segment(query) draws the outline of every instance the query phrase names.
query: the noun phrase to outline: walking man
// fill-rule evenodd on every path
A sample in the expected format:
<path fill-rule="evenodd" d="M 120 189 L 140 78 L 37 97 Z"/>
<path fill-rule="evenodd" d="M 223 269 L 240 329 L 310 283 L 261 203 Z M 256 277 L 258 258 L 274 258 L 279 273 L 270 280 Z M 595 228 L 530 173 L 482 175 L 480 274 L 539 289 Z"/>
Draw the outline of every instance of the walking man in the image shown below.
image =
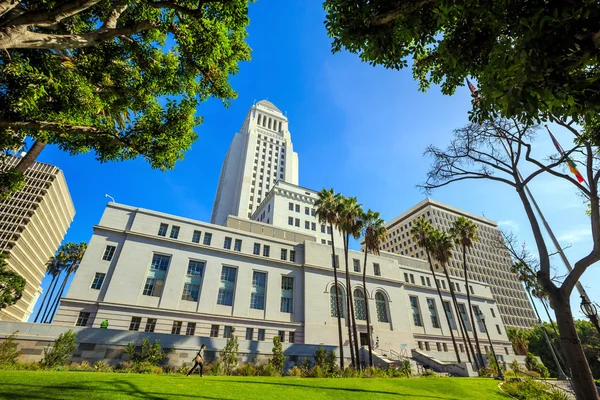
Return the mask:
<path fill-rule="evenodd" d="M 197 368 L 195 367 L 199 367 L 199 373 L 200 377 L 203 377 L 204 354 L 204 349 L 205 351 L 206 345 L 202 344 L 200 349 L 199 351 L 193 360 L 194 364 L 192 368 L 190 370 L 187 375 L 188 376 Z"/>

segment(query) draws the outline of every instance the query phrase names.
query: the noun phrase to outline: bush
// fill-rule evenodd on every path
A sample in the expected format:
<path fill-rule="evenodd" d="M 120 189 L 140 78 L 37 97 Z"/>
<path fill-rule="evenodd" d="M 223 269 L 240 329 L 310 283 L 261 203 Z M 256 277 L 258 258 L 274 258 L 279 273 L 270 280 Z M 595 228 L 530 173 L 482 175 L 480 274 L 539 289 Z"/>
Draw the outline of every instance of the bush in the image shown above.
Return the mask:
<path fill-rule="evenodd" d="M 3 341 L 0 344 L 0 368 L 4 368 L 8 367 L 13 366 L 18 362 L 18 358 L 21 354 L 21 351 L 18 350 L 18 345 L 15 340 L 16 337 L 19 331 L 15 331 Z"/>
<path fill-rule="evenodd" d="M 145 374 L 156 374 L 158 375 L 163 373 L 163 369 L 161 367 L 154 365 L 150 362 L 147 361 L 145 362 L 134 363 L 134 365 L 131 371 L 136 373 Z"/>
<path fill-rule="evenodd" d="M 364 370 L 362 374 L 364 378 L 385 378 L 389 377 L 387 371 L 374 367 L 369 367 Z"/>
<path fill-rule="evenodd" d="M 257 372 L 256 368 L 253 364 L 253 363 L 248 362 L 243 364 L 237 369 L 236 374 L 236 375 L 245 376 L 255 376 Z"/>
<path fill-rule="evenodd" d="M 188 367 L 186 363 L 183 363 L 178 369 L 178 373 L 183 375 L 187 375 L 187 372 L 188 374 L 190 368 Z"/>
<path fill-rule="evenodd" d="M 256 368 L 256 375 L 259 376 L 269 376 L 274 377 L 279 376 L 281 375 L 279 371 L 274 367 L 271 361 L 269 363 L 262 365 L 261 365 Z"/>
<path fill-rule="evenodd" d="M 421 377 L 439 377 L 439 374 L 435 373 L 434 371 L 429 369 L 425 369 L 421 374 Z"/>
<path fill-rule="evenodd" d="M 303 377 L 304 375 L 302 371 L 298 366 L 295 366 L 288 371 L 288 375 L 294 377 Z"/>
<path fill-rule="evenodd" d="M 344 378 L 357 378 L 361 376 L 360 372 L 353 368 L 347 368 L 342 371 L 341 376 Z"/>
<path fill-rule="evenodd" d="M 97 361 L 94 365 L 94 370 L 97 372 L 112 372 L 113 368 L 107 363 L 104 361 Z"/>
<path fill-rule="evenodd" d="M 224 374 L 223 370 L 222 363 L 220 360 L 216 360 L 204 366 L 204 374 L 218 376 L 220 376 Z"/>
<path fill-rule="evenodd" d="M 171 365 L 164 365 L 166 366 L 162 366 L 163 373 L 168 374 L 177 374 L 179 369 L 178 367 Z"/>
<path fill-rule="evenodd" d="M 314 355 L 315 365 L 317 365 L 323 368 L 325 367 L 326 361 L 326 356 L 327 354 L 325 350 L 322 346 L 323 345 L 319 345 Z"/>
<path fill-rule="evenodd" d="M 222 362 L 224 372 L 228 375 L 232 373 L 233 369 L 238 365 L 238 353 L 239 345 L 236 337 L 233 333 L 235 332 L 235 328 L 231 328 L 231 334 L 227 341 L 225 348 L 218 352 Z"/>
<path fill-rule="evenodd" d="M 534 399 L 539 400 L 565 400 L 569 398 L 565 393 L 550 386 L 542 382 L 528 378 L 523 380 L 513 380 L 508 382 L 504 382 L 501 387 L 503 391 L 517 399 L 522 400 Z"/>
<path fill-rule="evenodd" d="M 304 358 L 301 363 L 300 365 L 300 369 L 302 374 L 302 376 L 307 377 L 312 366 L 313 365 L 311 361 L 306 358 Z"/>
<path fill-rule="evenodd" d="M 133 370 L 135 363 L 131 360 L 121 361 L 115 368 L 115 371 L 128 373 L 133 372 Z"/>
<path fill-rule="evenodd" d="M 308 377 L 315 378 L 324 378 L 326 377 L 326 373 L 325 372 L 321 367 L 321 366 L 317 364 L 318 365 L 313 366 L 309 372 Z"/>
<path fill-rule="evenodd" d="M 160 345 L 160 341 L 158 339 L 153 343 L 151 343 L 149 338 L 145 338 L 138 342 L 140 346 L 137 346 L 132 343 L 127 343 L 124 353 L 135 363 L 148 363 L 154 366 L 158 365 L 162 361 L 167 357 L 168 352 L 163 351 Z"/>
<path fill-rule="evenodd" d="M 401 373 L 407 377 L 407 378 L 411 376 L 413 372 L 412 371 L 412 367 L 409 361 L 407 360 L 405 360 L 402 365 L 399 369 Z"/>
<path fill-rule="evenodd" d="M 45 369 L 48 369 L 64 365 L 67 363 L 71 353 L 75 350 L 76 346 L 75 342 L 77 334 L 70 330 L 60 335 L 55 341 L 53 347 L 45 348 L 44 351 L 44 356 L 40 362 L 40 366 Z"/>
<path fill-rule="evenodd" d="M 285 361 L 285 355 L 283 354 L 281 340 L 280 342 L 280 337 L 277 335 L 273 337 L 273 349 L 272 347 L 273 356 L 270 363 L 279 374 L 282 374 L 283 372 Z"/>
<path fill-rule="evenodd" d="M 541 377 L 545 378 L 549 377 L 549 372 L 545 365 L 541 362 L 531 353 L 527 353 L 527 355 L 525 361 L 526 368 L 530 371 L 534 371 L 540 374 Z"/>

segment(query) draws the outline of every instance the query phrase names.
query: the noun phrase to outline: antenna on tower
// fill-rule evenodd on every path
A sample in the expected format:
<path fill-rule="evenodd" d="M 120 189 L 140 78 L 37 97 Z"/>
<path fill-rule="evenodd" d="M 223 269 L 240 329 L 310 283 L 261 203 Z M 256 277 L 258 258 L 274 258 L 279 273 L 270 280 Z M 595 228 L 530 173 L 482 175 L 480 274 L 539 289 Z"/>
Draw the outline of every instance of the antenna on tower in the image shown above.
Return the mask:
<path fill-rule="evenodd" d="M 105 194 L 104 197 L 106 198 L 110 198 L 113 203 L 115 202 L 114 198 L 108 194 Z"/>

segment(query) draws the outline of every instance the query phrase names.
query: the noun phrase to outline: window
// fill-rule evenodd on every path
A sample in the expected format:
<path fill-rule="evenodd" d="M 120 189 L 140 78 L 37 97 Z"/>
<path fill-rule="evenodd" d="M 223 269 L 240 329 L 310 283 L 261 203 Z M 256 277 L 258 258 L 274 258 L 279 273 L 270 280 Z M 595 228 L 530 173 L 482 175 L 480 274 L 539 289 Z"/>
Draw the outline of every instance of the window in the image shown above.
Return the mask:
<path fill-rule="evenodd" d="M 444 300 L 443 305 L 444 309 L 446 314 L 447 314 L 449 320 L 450 326 L 452 330 L 456 330 L 457 328 L 455 319 L 451 309 L 450 302 Z"/>
<path fill-rule="evenodd" d="M 295 205 L 295 210 L 296 212 L 300 212 L 300 205 L 298 204 Z"/>
<path fill-rule="evenodd" d="M 196 230 L 193 232 L 192 241 L 194 243 L 200 243 L 201 231 Z"/>
<path fill-rule="evenodd" d="M 281 260 L 287 260 L 287 249 L 281 249 Z"/>
<path fill-rule="evenodd" d="M 431 287 L 431 282 L 429 277 L 426 277 L 427 285 L 427 286 Z"/>
<path fill-rule="evenodd" d="M 78 318 L 76 322 L 75 326 L 86 326 L 89 318 L 90 316 L 90 312 L 83 312 L 83 311 L 79 313 Z"/>
<path fill-rule="evenodd" d="M 308 229 L 306 230 L 310 229 L 310 221 L 305 221 L 305 229 Z"/>
<path fill-rule="evenodd" d="M 154 332 L 157 320 L 152 318 L 148 318 L 144 331 L 146 332 L 150 332 L 150 333 Z"/>
<path fill-rule="evenodd" d="M 325 233 L 325 225 L 321 225 L 321 233 Z"/>
<path fill-rule="evenodd" d="M 462 304 L 458 304 L 458 306 L 461 318 L 464 321 L 466 328 L 467 331 L 472 331 L 470 321 L 468 317 L 465 305 L 461 303 Z"/>
<path fill-rule="evenodd" d="M 490 308 L 491 314 L 494 319 L 495 317 L 495 313 L 493 308 Z"/>
<path fill-rule="evenodd" d="M 479 315 L 481 312 L 479 308 L 479 306 L 475 305 L 472 306 L 473 310 L 473 313 L 479 329 L 481 331 L 479 332 L 485 333 L 485 327 Z"/>
<path fill-rule="evenodd" d="M 182 296 L 182 300 L 192 301 L 197 302 L 199 298 L 200 287 L 202 279 L 205 262 L 190 260 L 188 264 L 187 274 L 184 280 L 184 287 Z"/>
<path fill-rule="evenodd" d="M 264 245 L 263 248 L 263 256 L 268 257 L 270 256 L 270 246 L 268 245 Z"/>
<path fill-rule="evenodd" d="M 242 240 L 240 239 L 235 239 L 234 246 L 234 250 L 239 252 L 240 251 L 241 251 L 242 244 Z"/>
<path fill-rule="evenodd" d="M 281 300 L 280 311 L 286 313 L 293 313 L 293 295 L 294 277 L 282 277 L 281 290 Z"/>
<path fill-rule="evenodd" d="M 218 294 L 217 304 L 229 306 L 232 306 L 233 302 L 234 289 L 235 285 L 236 277 L 236 268 L 223 266 L 222 269 L 220 282 L 220 286 Z"/>
<path fill-rule="evenodd" d="M 289 343 L 294 343 L 295 341 L 295 332 L 289 332 Z"/>
<path fill-rule="evenodd" d="M 295 225 L 296 227 L 300 227 L 300 219 L 296 218 L 295 221 Z"/>
<path fill-rule="evenodd" d="M 254 243 L 253 252 L 254 255 L 260 255 L 260 247 L 261 247 L 260 243 Z"/>
<path fill-rule="evenodd" d="M 377 292 L 375 296 L 376 304 L 376 306 L 377 318 L 379 322 L 389 322 L 387 310 L 386 300 L 384 296 L 381 292 Z"/>
<path fill-rule="evenodd" d="M 437 342 L 436 343 L 437 351 L 440 352 L 441 352 L 441 343 Z"/>
<path fill-rule="evenodd" d="M 105 274 L 103 273 L 96 273 L 93 281 L 91 287 L 91 289 L 100 290 L 101 287 L 103 283 L 105 276 Z"/>
<path fill-rule="evenodd" d="M 141 324 L 141 318 L 139 317 L 132 317 L 129 328 L 130 331 L 138 331 Z"/>
<path fill-rule="evenodd" d="M 233 330 L 234 329 L 230 326 L 226 326 L 225 325 L 224 330 L 223 338 L 230 338 L 232 334 Z"/>
<path fill-rule="evenodd" d="M 194 336 L 196 327 L 196 323 L 188 322 L 187 324 L 185 336 Z"/>
<path fill-rule="evenodd" d="M 245 339 L 248 340 L 253 340 L 253 328 L 246 328 L 246 332 Z"/>
<path fill-rule="evenodd" d="M 292 211 L 294 210 L 294 204 L 291 202 L 289 202 L 289 210 Z"/>
<path fill-rule="evenodd" d="M 253 274 L 251 294 L 250 307 L 254 309 L 264 310 L 265 300 L 265 293 L 266 273 L 254 271 Z"/>
<path fill-rule="evenodd" d="M 497 331 L 500 336 L 502 334 L 500 326 L 497 324 L 496 325 Z"/>
<path fill-rule="evenodd" d="M 353 266 L 354 272 L 360 272 L 360 260 L 356 259 L 353 259 Z"/>
<path fill-rule="evenodd" d="M 279 332 L 278 330 L 278 335 L 280 339 L 281 343 L 285 342 L 285 331 L 280 330 Z"/>
<path fill-rule="evenodd" d="M 180 321 L 174 321 L 172 327 L 172 329 L 171 334 L 175 334 L 179 335 L 181 331 L 182 326 L 182 322 Z"/>
<path fill-rule="evenodd" d="M 460 352 L 462 353 L 466 352 L 465 351 L 463 344 L 459 344 Z"/>
<path fill-rule="evenodd" d="M 366 320 L 366 306 L 364 293 L 362 289 L 354 289 L 354 298 L 355 318 L 358 320 Z"/>
<path fill-rule="evenodd" d="M 170 238 L 175 239 L 177 239 L 179 234 L 180 227 L 176 226 L 172 226 L 170 236 Z"/>
<path fill-rule="evenodd" d="M 290 260 L 291 262 L 295 262 L 296 258 L 295 256 L 296 254 L 295 250 L 290 250 Z"/>
<path fill-rule="evenodd" d="M 415 283 L 414 276 L 413 274 L 410 274 L 410 280 L 413 285 Z"/>
<path fill-rule="evenodd" d="M 427 303 L 430 314 L 431 321 L 434 328 L 440 328 L 439 320 L 437 312 L 437 310 L 434 299 L 428 298 Z"/>
<path fill-rule="evenodd" d="M 443 350 L 444 352 L 448 352 L 448 350 L 447 343 L 443 343 Z"/>
<path fill-rule="evenodd" d="M 111 261 L 115 252 L 116 248 L 116 247 L 111 245 L 107 245 L 105 251 L 103 255 L 102 260 L 109 261 Z"/>
<path fill-rule="evenodd" d="M 210 336 L 211 337 L 218 337 L 219 333 L 219 325 L 211 325 Z"/>
<path fill-rule="evenodd" d="M 161 223 L 159 228 L 158 235 L 163 237 L 167 235 L 166 234 L 168 229 L 168 224 Z"/>
<path fill-rule="evenodd" d="M 422 275 L 420 278 L 421 278 L 421 282 L 424 287 L 425 285 L 425 279 Z"/>
<path fill-rule="evenodd" d="M 211 243 L 212 238 L 212 234 L 210 233 L 205 233 L 203 243 L 205 245 L 210 245 Z"/>
<path fill-rule="evenodd" d="M 418 346 L 420 350 L 423 350 L 423 342 L 419 341 L 418 342 Z"/>
<path fill-rule="evenodd" d="M 510 354 L 509 349 L 508 347 L 504 347 L 506 355 L 509 355 Z"/>
<path fill-rule="evenodd" d="M 324 245 L 326 244 L 326 240 L 325 239 L 321 239 L 321 244 L 325 244 Z"/>
<path fill-rule="evenodd" d="M 415 326 L 423 326 L 422 323 L 421 318 L 418 301 L 418 298 L 413 296 L 409 296 L 413 317 L 413 322 Z"/>
<path fill-rule="evenodd" d="M 149 270 L 146 282 L 143 291 L 143 295 L 160 297 L 166 273 L 170 260 L 170 256 L 157 254 L 154 254 Z"/>
<path fill-rule="evenodd" d="M 332 267 L 335 268 L 339 268 L 339 256 L 337 255 L 334 257 L 332 253 L 331 259 Z"/>
<path fill-rule="evenodd" d="M 430 346 L 429 342 L 425 342 L 424 345 L 425 343 L 425 349 L 426 351 L 430 351 Z"/>
<path fill-rule="evenodd" d="M 311 229 L 312 231 L 316 231 L 316 224 L 317 223 L 313 222 L 311 224 Z"/>
<path fill-rule="evenodd" d="M 408 273 L 404 273 L 404 279 L 407 284 L 409 282 L 409 278 Z"/>
<path fill-rule="evenodd" d="M 474 291 L 473 286 L 469 286 L 469 291 L 470 289 L 471 294 L 474 294 Z"/>
<path fill-rule="evenodd" d="M 332 286 L 330 290 L 330 305 L 331 317 L 338 317 L 338 311 L 341 318 L 345 317 L 344 316 L 343 301 L 343 295 L 342 290 L 338 285 L 337 296 L 337 304 L 336 301 L 336 287 Z"/>
<path fill-rule="evenodd" d="M 258 329 L 258 335 L 257 339 L 260 341 L 264 341 L 265 339 L 265 329 Z"/>
<path fill-rule="evenodd" d="M 293 226 L 294 222 L 294 218 L 292 217 L 288 217 L 288 225 L 289 225 Z"/>
<path fill-rule="evenodd" d="M 327 234 L 331 234 L 331 227 L 329 226 L 327 226 L 326 231 L 327 229 Z"/>
<path fill-rule="evenodd" d="M 309 207 L 305 207 L 305 214 L 308 215 L 310 214 L 310 211 Z"/>
<path fill-rule="evenodd" d="M 231 249 L 232 239 L 231 237 L 225 237 L 224 242 L 224 249 Z"/>
<path fill-rule="evenodd" d="M 441 282 L 443 290 L 444 289 L 445 291 L 446 287 L 446 283 L 443 279 Z"/>

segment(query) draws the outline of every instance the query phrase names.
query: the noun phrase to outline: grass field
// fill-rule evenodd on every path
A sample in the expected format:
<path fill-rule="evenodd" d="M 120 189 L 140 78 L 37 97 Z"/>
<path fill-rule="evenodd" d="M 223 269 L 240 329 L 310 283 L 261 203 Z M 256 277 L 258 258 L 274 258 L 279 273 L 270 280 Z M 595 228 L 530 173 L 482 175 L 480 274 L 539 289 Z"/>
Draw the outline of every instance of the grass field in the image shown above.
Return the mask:
<path fill-rule="evenodd" d="M 376 379 L 307 379 L 288 377 L 282 378 L 260 377 L 227 377 L 166 375 L 150 375 L 84 372 L 0 371 L 0 399 L 77 399 L 81 400 L 104 399 L 127 399 L 131 398 L 154 399 L 269 399 L 285 400 L 306 399 L 354 399 L 403 398 L 432 400 L 441 399 L 509 399 L 497 388 L 498 382 L 491 379 L 463 378 Z"/>

